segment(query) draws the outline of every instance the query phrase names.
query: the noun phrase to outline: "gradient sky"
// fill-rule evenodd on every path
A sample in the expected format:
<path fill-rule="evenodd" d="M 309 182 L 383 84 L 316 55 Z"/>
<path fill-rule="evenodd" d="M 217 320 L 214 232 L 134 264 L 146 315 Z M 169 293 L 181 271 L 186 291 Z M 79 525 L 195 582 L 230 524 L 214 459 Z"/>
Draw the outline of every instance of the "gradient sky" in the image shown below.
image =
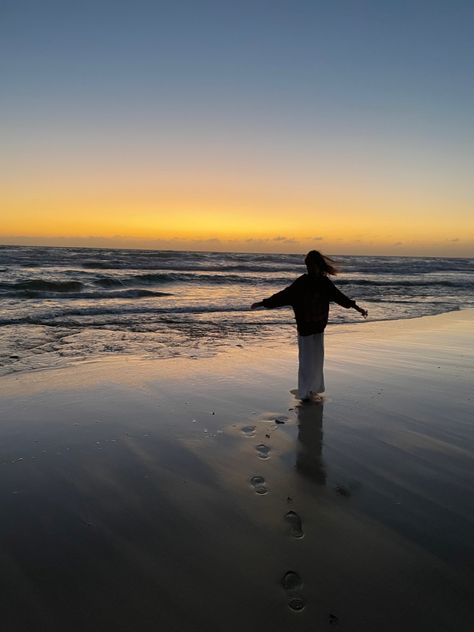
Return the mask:
<path fill-rule="evenodd" d="M 314 247 L 335 254 L 397 254 L 474 256 L 473 185 L 474 149 L 474 2 L 470 0 L 287 0 L 162 1 L 158 0 L 0 0 L 1 151 L 0 176 L 0 243 L 14 243 L 256 251 L 299 252 Z"/>

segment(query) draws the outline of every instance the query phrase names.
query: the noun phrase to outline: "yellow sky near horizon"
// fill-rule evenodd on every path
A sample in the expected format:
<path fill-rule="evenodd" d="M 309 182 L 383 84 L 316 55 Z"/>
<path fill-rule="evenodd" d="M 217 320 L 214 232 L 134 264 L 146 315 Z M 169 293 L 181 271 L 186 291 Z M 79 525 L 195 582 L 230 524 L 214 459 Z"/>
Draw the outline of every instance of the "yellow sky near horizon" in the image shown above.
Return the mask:
<path fill-rule="evenodd" d="M 58 244 L 64 242 L 73 245 L 93 246 L 97 244 L 121 247 L 166 247 L 166 242 L 175 243 L 178 249 L 191 249 L 198 243 L 211 246 L 214 239 L 222 242 L 222 249 L 246 250 L 250 249 L 286 252 L 314 247 L 313 242 L 322 242 L 325 249 L 349 254 L 362 251 L 368 254 L 390 254 L 400 252 L 408 254 L 430 254 L 444 256 L 472 256 L 474 242 L 472 229 L 453 222 L 451 215 L 439 209 L 433 222 L 434 211 L 428 208 L 424 214 L 419 208 L 405 208 L 404 213 L 398 213 L 396 208 L 381 213 L 377 208 L 346 209 L 331 201 L 296 206 L 281 201 L 279 206 L 269 203 L 265 206 L 245 200 L 236 201 L 216 200 L 207 203 L 191 199 L 187 202 L 176 199 L 168 199 L 131 204 L 128 200 L 76 200 L 73 205 L 67 198 L 56 200 L 34 200 L 30 196 L 22 202 L 8 202 L 7 211 L 2 214 L 0 241 L 20 243 Z"/>
<path fill-rule="evenodd" d="M 136 165 L 130 156 L 102 161 L 99 154 L 91 155 L 89 161 L 82 153 L 72 158 L 55 152 L 42 162 L 40 154 L 34 151 L 21 164 L 21 155 L 15 155 L 14 168 L 4 172 L 0 198 L 0 242 L 37 244 L 124 247 L 241 250 L 287 252 L 304 251 L 318 242 L 322 249 L 343 254 L 419 254 L 445 256 L 474 256 L 474 224 L 467 187 L 454 188 L 452 178 L 439 178 L 421 174 L 414 181 L 410 167 L 397 173 L 388 165 L 340 164 L 340 171 L 333 171 L 334 164 L 325 168 L 313 160 L 313 172 L 306 164 L 305 169 L 288 171 L 268 161 L 258 170 L 244 169 L 242 160 L 229 159 L 220 166 L 216 162 L 200 164 L 195 155 L 190 165 L 177 164 L 164 168 L 165 161 L 144 159 Z"/>
<path fill-rule="evenodd" d="M 382 146 L 377 140 L 346 139 L 343 147 L 330 141 L 292 145 L 287 138 L 280 148 L 265 138 L 244 142 L 236 135 L 226 139 L 202 138 L 193 143 L 174 138 L 160 144 L 158 139 L 133 138 L 132 134 L 94 138 L 90 131 L 81 135 L 29 138 L 27 146 L 12 143 L 0 175 L 0 243 L 25 243 L 156 248 L 246 250 L 284 252 L 304 251 L 318 242 L 323 250 L 349 254 L 421 254 L 437 256 L 474 256 L 474 224 L 472 210 L 472 189 L 466 160 L 462 169 L 453 159 L 454 150 L 443 153 L 420 143 L 408 153 L 398 151 L 394 139 Z"/>

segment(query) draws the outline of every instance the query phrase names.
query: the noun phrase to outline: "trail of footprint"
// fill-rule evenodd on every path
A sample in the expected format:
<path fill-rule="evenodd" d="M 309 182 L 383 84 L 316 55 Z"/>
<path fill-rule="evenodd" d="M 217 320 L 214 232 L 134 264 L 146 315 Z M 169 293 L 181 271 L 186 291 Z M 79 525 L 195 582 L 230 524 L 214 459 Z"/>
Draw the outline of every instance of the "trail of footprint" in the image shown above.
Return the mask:
<path fill-rule="evenodd" d="M 251 477 L 250 482 L 254 489 L 257 494 L 262 495 L 268 493 L 268 488 L 266 487 L 266 483 L 264 477 L 258 475 Z"/>
<path fill-rule="evenodd" d="M 302 579 L 298 573 L 294 571 L 287 571 L 281 579 L 281 584 L 287 595 L 288 605 L 290 609 L 296 612 L 303 610 L 306 605 L 306 601 L 302 593 L 303 583 Z"/>
<path fill-rule="evenodd" d="M 270 454 L 269 454 L 271 450 L 272 449 L 264 444 L 260 444 L 256 446 L 256 450 L 259 458 L 264 459 L 265 459 L 269 458 Z"/>
<path fill-rule="evenodd" d="M 241 430 L 242 434 L 246 437 L 254 437 L 256 432 L 256 426 L 249 425 L 241 428 Z"/>
<path fill-rule="evenodd" d="M 304 537 L 304 533 L 302 525 L 302 520 L 300 516 L 296 512 L 292 511 L 288 511 L 284 517 L 285 520 L 288 524 L 290 528 L 290 535 L 295 538 L 299 539 Z"/>

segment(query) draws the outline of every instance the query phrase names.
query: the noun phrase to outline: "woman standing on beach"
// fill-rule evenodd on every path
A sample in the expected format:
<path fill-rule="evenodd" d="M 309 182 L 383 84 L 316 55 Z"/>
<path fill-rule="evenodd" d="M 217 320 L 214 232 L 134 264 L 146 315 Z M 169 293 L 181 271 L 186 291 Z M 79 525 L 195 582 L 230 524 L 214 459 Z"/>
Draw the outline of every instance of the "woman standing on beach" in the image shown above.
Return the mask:
<path fill-rule="evenodd" d="M 368 312 L 357 305 L 355 301 L 350 299 L 337 289 L 328 276 L 338 274 L 333 261 L 316 250 L 312 250 L 305 256 L 305 263 L 307 267 L 307 274 L 302 275 L 286 288 L 270 297 L 252 305 L 252 309 L 263 307 L 269 309 L 285 306 L 291 306 L 294 311 L 297 325 L 299 356 L 298 385 L 298 395 L 304 402 L 325 391 L 323 370 L 324 354 L 324 330 L 328 322 L 329 304 L 332 300 L 345 308 L 352 308 L 356 310 L 366 319 Z"/>

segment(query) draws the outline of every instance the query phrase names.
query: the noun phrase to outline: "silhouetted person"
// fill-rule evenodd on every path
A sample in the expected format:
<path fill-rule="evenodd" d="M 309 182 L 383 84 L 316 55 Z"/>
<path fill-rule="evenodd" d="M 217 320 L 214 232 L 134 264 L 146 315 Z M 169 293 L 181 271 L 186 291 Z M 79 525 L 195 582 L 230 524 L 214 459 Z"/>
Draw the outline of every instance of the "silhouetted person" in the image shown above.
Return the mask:
<path fill-rule="evenodd" d="M 353 308 L 366 318 L 368 312 L 357 305 L 355 301 L 350 299 L 337 289 L 328 276 L 338 274 L 333 261 L 328 257 L 323 256 L 320 252 L 313 250 L 305 256 L 305 263 L 307 267 L 307 273 L 295 280 L 290 286 L 262 301 L 252 304 L 251 309 L 262 307 L 269 309 L 285 306 L 293 307 L 297 324 L 299 355 L 298 388 L 298 396 L 305 402 L 325 391 L 323 370 L 324 354 L 324 330 L 328 322 L 329 304 L 332 300 L 345 308 Z"/>

